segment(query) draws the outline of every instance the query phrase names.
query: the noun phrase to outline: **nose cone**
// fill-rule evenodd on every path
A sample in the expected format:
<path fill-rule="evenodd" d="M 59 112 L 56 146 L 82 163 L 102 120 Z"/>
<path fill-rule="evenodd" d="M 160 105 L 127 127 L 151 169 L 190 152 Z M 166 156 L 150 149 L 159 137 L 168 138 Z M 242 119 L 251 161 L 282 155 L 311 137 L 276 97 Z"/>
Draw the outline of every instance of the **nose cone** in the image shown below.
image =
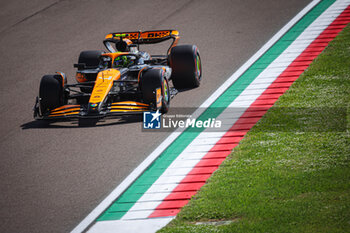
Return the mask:
<path fill-rule="evenodd" d="M 100 107 L 93 104 L 99 104 L 105 102 L 107 96 L 113 85 L 113 82 L 119 79 L 120 77 L 120 72 L 116 69 L 107 69 L 109 70 L 105 70 L 98 73 L 93 90 L 90 97 L 89 104 L 92 108 L 96 107 Z M 95 106 L 90 105 L 92 104 Z"/>

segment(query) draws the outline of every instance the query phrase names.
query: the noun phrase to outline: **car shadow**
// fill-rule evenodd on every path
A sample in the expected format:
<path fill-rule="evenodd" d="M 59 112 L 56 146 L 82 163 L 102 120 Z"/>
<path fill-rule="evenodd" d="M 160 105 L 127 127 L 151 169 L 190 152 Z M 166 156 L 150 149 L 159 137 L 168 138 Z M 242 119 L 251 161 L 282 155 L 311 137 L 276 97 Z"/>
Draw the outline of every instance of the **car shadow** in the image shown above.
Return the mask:
<path fill-rule="evenodd" d="M 103 127 L 116 125 L 127 124 L 133 123 L 142 122 L 142 115 L 130 115 L 126 116 L 122 116 L 113 118 L 99 119 L 88 119 L 56 120 L 35 120 L 25 123 L 20 126 L 23 130 L 31 129 L 56 128 L 72 128 L 95 127 Z"/>

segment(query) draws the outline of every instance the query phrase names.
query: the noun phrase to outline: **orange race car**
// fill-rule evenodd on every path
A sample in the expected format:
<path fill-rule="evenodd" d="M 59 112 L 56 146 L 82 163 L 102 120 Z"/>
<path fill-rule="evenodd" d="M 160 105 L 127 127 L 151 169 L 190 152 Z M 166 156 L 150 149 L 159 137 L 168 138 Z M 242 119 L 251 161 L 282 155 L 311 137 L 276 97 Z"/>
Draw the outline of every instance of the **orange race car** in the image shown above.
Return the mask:
<path fill-rule="evenodd" d="M 109 116 L 141 113 L 145 111 L 159 111 L 165 114 L 168 110 L 171 98 L 176 94 L 178 89 L 188 89 L 198 87 L 202 78 L 201 62 L 199 52 L 195 45 L 177 45 L 179 38 L 179 33 L 175 30 L 158 30 L 160 31 L 130 32 L 109 33 L 103 42 L 109 52 L 99 51 L 84 51 L 80 53 L 78 63 L 73 66 L 77 68 L 76 76 L 77 84 L 67 84 L 67 76 L 61 72 L 51 75 L 46 75 L 41 78 L 39 93 L 34 108 L 34 119 L 89 118 L 101 118 Z M 151 55 L 147 52 L 139 51 L 139 44 L 154 44 L 170 39 L 174 40 L 165 55 Z M 171 79 L 173 87 L 168 86 Z"/>

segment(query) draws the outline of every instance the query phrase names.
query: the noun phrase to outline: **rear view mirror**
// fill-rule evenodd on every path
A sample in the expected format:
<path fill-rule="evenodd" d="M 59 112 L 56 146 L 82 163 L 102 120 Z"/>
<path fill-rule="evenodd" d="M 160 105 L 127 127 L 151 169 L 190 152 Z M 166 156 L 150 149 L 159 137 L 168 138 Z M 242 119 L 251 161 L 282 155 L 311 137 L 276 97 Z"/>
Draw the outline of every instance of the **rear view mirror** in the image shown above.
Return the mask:
<path fill-rule="evenodd" d="M 78 70 L 81 70 L 85 68 L 85 63 L 80 63 L 72 65 L 75 67 L 73 68 L 78 68 Z"/>

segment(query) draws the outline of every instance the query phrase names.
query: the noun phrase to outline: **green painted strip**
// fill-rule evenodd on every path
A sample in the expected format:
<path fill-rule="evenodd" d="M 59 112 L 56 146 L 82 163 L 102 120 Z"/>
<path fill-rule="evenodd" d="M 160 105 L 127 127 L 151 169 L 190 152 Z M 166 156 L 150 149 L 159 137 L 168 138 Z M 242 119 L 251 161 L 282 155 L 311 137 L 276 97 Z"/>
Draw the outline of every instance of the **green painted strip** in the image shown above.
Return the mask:
<path fill-rule="evenodd" d="M 336 0 L 323 0 L 299 21 L 274 45 L 260 58 L 235 82 L 198 118 L 204 120 L 210 118 L 216 118 L 229 104 L 233 102 L 260 73 L 287 48 L 306 28 L 330 6 Z M 97 221 L 114 220 L 120 220 L 126 213 L 141 197 L 149 188 L 178 156 L 193 140 L 201 131 L 197 129 L 188 128 L 173 142 L 145 172 L 97 219 Z"/>

